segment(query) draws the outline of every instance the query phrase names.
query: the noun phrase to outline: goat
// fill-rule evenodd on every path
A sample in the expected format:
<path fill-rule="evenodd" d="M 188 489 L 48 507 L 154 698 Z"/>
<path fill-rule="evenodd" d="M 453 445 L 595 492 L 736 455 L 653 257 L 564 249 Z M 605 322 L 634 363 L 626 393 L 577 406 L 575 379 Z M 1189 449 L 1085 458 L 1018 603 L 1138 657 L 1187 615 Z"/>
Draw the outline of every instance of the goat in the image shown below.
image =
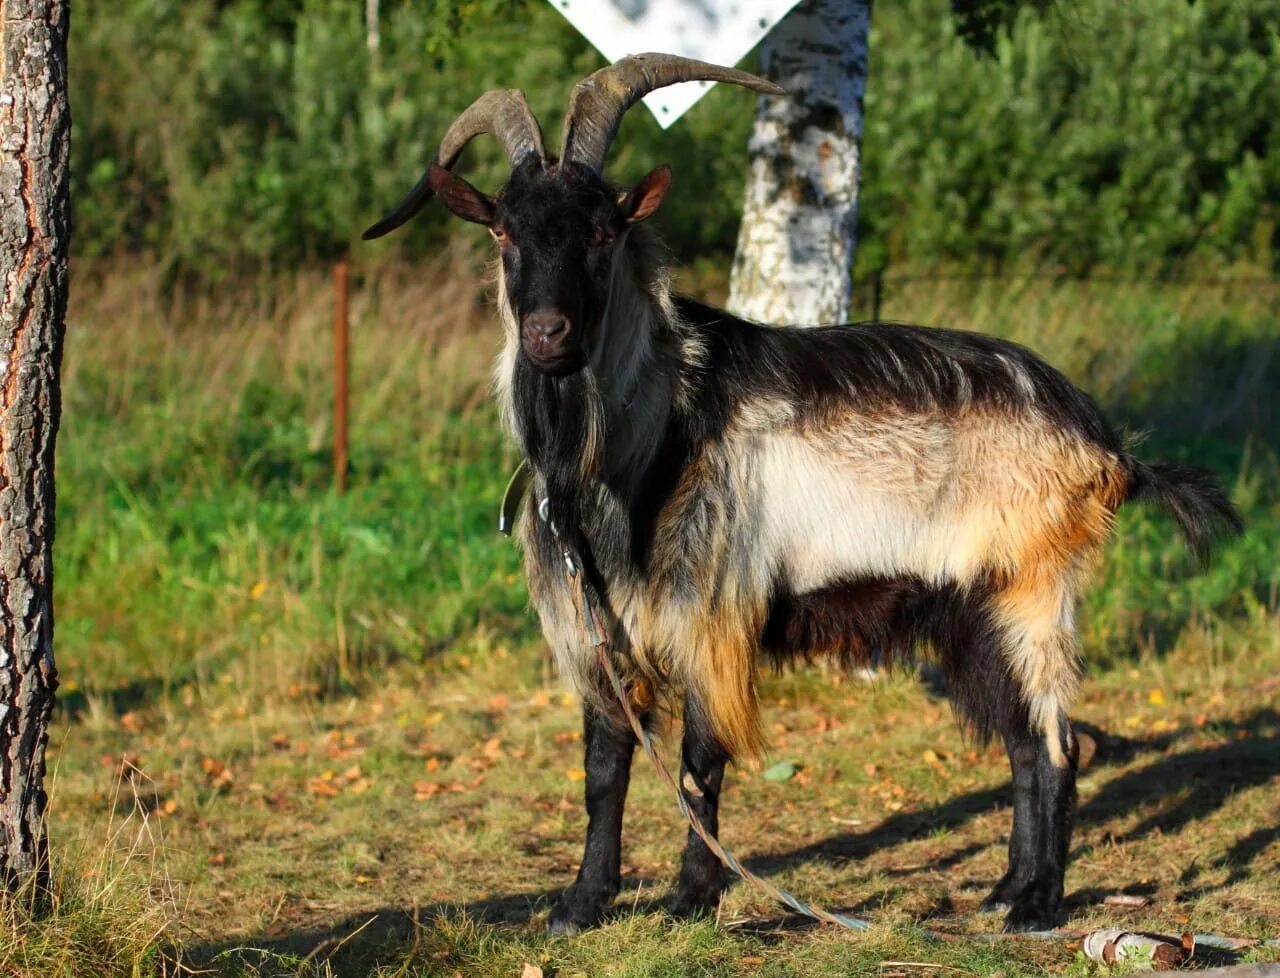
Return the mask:
<path fill-rule="evenodd" d="M 658 209 L 670 187 L 671 170 L 659 165 L 631 188 L 617 188 L 601 176 L 606 153 L 625 111 L 650 90 L 691 78 L 728 82 L 766 93 L 780 90 L 750 74 L 665 55 L 632 56 L 589 76 L 573 90 L 559 159 L 544 153 L 540 129 L 520 91 L 489 91 L 453 122 L 421 180 L 394 211 L 364 234 L 376 238 L 410 219 L 435 194 L 456 216 L 488 227 L 499 250 L 497 293 L 505 339 L 494 385 L 505 421 L 526 454 L 539 506 L 525 506 L 518 527 L 531 599 L 559 665 L 583 696 L 588 824 L 580 873 L 549 914 L 551 933 L 570 933 L 600 923 L 620 886 L 620 829 L 635 739 L 618 717 L 586 635 L 583 601 L 599 611 L 608 651 L 648 725 L 683 701 L 682 788 L 691 808 L 714 834 L 725 763 L 762 750 L 755 675 L 758 657 L 831 656 L 846 667 L 931 646 L 945 672 L 955 711 L 979 738 L 1002 737 L 1012 768 L 1014 805 L 1008 869 L 981 907 L 1003 911 L 1007 931 L 1050 928 L 1058 921 L 1074 806 L 1077 747 L 1067 715 L 1080 678 L 1074 613 L 1084 574 L 1125 501 L 1150 499 L 1168 510 L 1202 559 L 1216 535 L 1243 530 L 1230 501 L 1208 473 L 1195 467 L 1141 462 L 1127 451 L 1091 399 L 1029 350 L 987 335 L 886 323 L 787 329 L 758 324 L 673 293 L 663 256 L 641 223 Z M 690 832 L 672 910 L 691 915 L 715 908 L 726 885 L 724 869 Z M 450 171 L 464 145 L 481 132 L 496 134 L 513 166 L 509 180 L 494 197 L 483 193 Z M 577 581 L 565 573 L 566 553 L 583 565 Z"/>

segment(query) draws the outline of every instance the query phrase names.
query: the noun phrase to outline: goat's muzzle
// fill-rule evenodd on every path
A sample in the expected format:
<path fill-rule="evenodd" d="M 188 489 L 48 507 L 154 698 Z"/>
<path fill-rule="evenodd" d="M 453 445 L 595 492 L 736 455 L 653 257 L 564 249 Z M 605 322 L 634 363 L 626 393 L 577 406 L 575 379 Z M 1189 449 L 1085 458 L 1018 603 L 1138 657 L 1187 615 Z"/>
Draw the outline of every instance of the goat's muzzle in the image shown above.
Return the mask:
<path fill-rule="evenodd" d="M 568 317 L 561 312 L 553 310 L 541 310 L 526 315 L 521 321 L 521 343 L 526 355 L 539 370 L 554 375 L 562 375 L 572 372 L 578 365 L 578 345 L 575 331 Z"/>

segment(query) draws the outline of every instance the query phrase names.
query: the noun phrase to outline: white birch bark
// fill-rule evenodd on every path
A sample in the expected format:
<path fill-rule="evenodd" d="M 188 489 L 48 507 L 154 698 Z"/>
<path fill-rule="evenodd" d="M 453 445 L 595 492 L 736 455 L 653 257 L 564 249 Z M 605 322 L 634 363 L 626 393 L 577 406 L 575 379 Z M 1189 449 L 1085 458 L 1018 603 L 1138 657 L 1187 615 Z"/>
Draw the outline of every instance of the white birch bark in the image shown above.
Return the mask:
<path fill-rule="evenodd" d="M 371 56 L 376 57 L 380 44 L 379 0 L 366 0 L 366 43 Z"/>
<path fill-rule="evenodd" d="M 865 92 L 871 0 L 804 0 L 762 41 L 760 71 L 788 91 L 788 98 L 761 96 L 748 148 L 750 161 L 743 217 L 732 272 L 728 307 L 737 314 L 760 321 L 796 325 L 842 322 L 848 319 L 860 168 L 859 146 L 862 132 L 862 100 Z"/>

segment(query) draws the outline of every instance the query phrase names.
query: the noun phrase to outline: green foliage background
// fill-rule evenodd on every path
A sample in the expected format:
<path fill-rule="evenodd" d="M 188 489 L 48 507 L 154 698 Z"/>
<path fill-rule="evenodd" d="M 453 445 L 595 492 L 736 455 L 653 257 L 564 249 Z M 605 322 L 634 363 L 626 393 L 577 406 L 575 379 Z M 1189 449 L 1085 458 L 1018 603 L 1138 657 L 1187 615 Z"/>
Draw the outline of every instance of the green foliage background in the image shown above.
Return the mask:
<path fill-rule="evenodd" d="M 860 267 L 944 261 L 983 266 L 1027 260 L 1079 272 L 1100 264 L 1157 270 L 1189 258 L 1277 267 L 1280 206 L 1280 0 L 1078 0 L 1028 5 L 976 45 L 957 36 L 964 23 L 945 0 L 893 0 L 876 7 L 866 114 Z M 603 62 L 544 0 L 381 0 L 381 46 L 370 56 L 361 5 L 353 0 L 88 0 L 77 7 L 73 44 L 75 246 L 83 256 L 153 250 L 178 269 L 216 276 L 239 268 L 286 267 L 340 253 L 414 182 L 449 121 L 480 91 L 497 86 L 524 88 L 553 146 L 571 83 Z M 753 99 L 720 85 L 684 121 L 664 134 L 642 109 L 630 114 L 612 159 L 613 175 L 628 180 L 661 160 L 676 167 L 678 194 L 662 226 L 681 259 L 733 249 Z M 444 234 L 444 216 L 432 211 L 396 240 L 365 253 L 426 253 Z M 480 185 L 495 188 L 503 178 L 497 152 L 485 143 L 464 164 Z"/>

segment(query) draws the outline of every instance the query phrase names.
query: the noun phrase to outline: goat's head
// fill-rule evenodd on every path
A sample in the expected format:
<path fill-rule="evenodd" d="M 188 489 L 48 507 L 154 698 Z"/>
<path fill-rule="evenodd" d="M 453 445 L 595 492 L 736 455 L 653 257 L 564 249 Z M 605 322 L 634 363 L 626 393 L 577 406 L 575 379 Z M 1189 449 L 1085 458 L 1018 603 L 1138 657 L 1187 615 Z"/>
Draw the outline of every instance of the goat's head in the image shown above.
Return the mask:
<path fill-rule="evenodd" d="M 586 362 L 586 342 L 604 318 L 615 257 L 629 227 L 654 213 L 670 186 L 671 169 L 661 165 L 627 191 L 609 185 L 602 174 L 605 157 L 625 112 L 648 92 L 674 83 L 695 80 L 725 81 L 772 94 L 782 94 L 775 85 L 745 72 L 668 55 L 633 55 L 590 75 L 574 88 L 565 120 L 560 157 L 546 156 L 539 127 L 520 91 L 500 89 L 483 94 L 448 129 L 436 156 L 416 186 L 390 214 L 365 232 L 365 240 L 387 234 L 417 214 L 434 194 L 458 217 L 487 227 L 500 248 L 506 301 L 516 321 L 522 353 L 537 370 L 556 375 L 574 372 Z M 484 132 L 497 136 L 513 167 L 511 178 L 495 196 L 487 195 L 450 171 L 468 140 Z"/>

